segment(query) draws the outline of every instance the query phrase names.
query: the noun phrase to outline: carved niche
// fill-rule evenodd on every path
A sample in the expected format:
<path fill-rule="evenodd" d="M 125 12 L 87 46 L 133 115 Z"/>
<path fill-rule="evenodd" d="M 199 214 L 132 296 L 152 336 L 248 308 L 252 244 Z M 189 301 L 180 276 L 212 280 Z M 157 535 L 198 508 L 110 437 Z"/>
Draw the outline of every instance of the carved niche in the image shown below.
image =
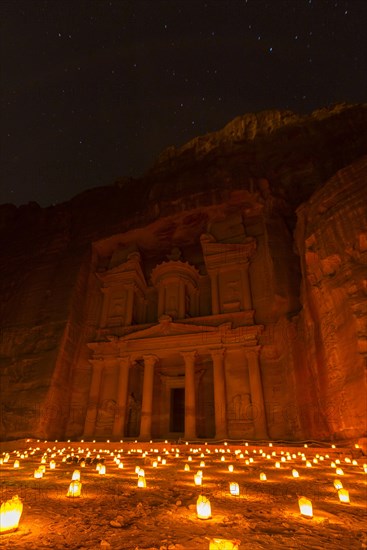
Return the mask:
<path fill-rule="evenodd" d="M 101 290 L 104 296 L 100 326 L 103 328 L 107 327 L 126 326 L 133 324 L 145 323 L 145 315 L 147 286 L 141 266 L 141 257 L 139 252 L 132 252 L 127 256 L 127 261 L 102 273 L 96 273 L 102 284 Z"/>
<path fill-rule="evenodd" d="M 158 293 L 158 308 L 157 315 L 158 319 L 163 315 L 168 315 L 173 319 L 183 319 L 189 317 L 194 317 L 198 315 L 199 291 L 198 292 L 199 280 L 199 272 L 191 265 L 178 259 L 181 255 L 172 254 L 168 256 L 169 260 L 158 265 L 153 269 L 151 277 L 152 282 Z"/>
<path fill-rule="evenodd" d="M 252 301 L 248 270 L 250 261 L 256 250 L 256 240 L 252 237 L 245 237 L 242 243 L 223 243 L 217 242 L 213 236 L 207 233 L 201 236 L 200 240 L 207 270 L 211 281 L 212 299 L 212 314 L 230 313 L 248 310 L 252 310 Z"/>

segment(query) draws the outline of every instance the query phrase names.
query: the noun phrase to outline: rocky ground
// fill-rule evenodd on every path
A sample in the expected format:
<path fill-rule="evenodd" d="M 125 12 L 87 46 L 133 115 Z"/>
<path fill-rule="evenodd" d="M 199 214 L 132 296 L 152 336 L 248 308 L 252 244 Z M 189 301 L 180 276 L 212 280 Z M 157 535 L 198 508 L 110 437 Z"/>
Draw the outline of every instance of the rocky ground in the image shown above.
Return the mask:
<path fill-rule="evenodd" d="M 314 446 L 293 448 L 263 445 L 178 445 L 174 443 L 111 443 L 39 442 L 30 440 L 1 443 L 1 502 L 17 494 L 23 500 L 23 512 L 17 532 L 0 535 L 0 543 L 3 549 L 49 549 L 183 550 L 201 550 L 209 548 L 210 540 L 227 539 L 234 544 L 219 542 L 210 546 L 219 550 L 231 550 L 239 540 L 238 549 L 328 549 L 333 550 L 367 548 L 367 475 L 362 467 L 367 461 L 359 449 L 323 448 Z M 196 500 L 201 493 L 211 500 L 212 519 L 200 520 L 196 514 Z M 78 498 L 68 498 L 66 494 L 74 469 L 81 471 L 82 495 Z M 299 514 L 298 499 L 302 495 L 312 500 L 314 517 L 309 520 Z M 350 504 L 341 504 L 333 482 L 338 477 L 350 494 Z M 136 465 L 145 470 L 146 488 L 137 488 Z M 47 454 L 46 471 L 42 479 L 34 479 L 33 473 Z M 232 496 L 229 491 L 229 481 L 239 482 L 240 496 Z M 203 472 L 203 486 L 194 486 L 194 475 L 200 468 Z M 339 459 L 345 475 L 337 475 L 330 463 Z M 101 476 L 95 468 L 98 461 L 105 463 L 107 473 Z M 318 462 L 307 468 L 302 453 L 311 461 L 318 455 Z M 291 477 L 292 468 L 296 468 L 300 475 L 298 479 Z M 49 460 L 56 460 L 56 470 L 49 469 Z M 268 481 L 259 481 L 260 472 L 266 473 Z M 297 457 L 281 463 L 288 453 Z M 119 469 L 116 462 L 119 455 L 124 467 Z M 20 469 L 14 469 L 14 461 L 19 457 Z M 88 460 L 84 467 L 79 463 L 82 457 Z M 186 463 L 190 465 L 190 471 L 183 471 Z M 227 469 L 231 463 L 235 469 L 232 473 Z M 275 461 L 280 461 L 281 468 L 275 468 Z M 28 448 L 28 456 L 20 458 Z"/>

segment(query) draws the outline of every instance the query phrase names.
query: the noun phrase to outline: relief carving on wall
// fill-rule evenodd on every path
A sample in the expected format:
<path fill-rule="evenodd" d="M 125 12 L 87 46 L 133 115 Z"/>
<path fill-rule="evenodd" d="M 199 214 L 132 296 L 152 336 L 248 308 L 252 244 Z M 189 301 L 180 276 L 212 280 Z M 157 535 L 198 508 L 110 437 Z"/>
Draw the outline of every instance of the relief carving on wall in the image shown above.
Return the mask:
<path fill-rule="evenodd" d="M 240 281 L 238 280 L 233 280 L 223 284 L 223 296 L 222 303 L 223 311 L 227 313 L 232 312 L 240 311 L 241 302 L 241 298 Z"/>
<path fill-rule="evenodd" d="M 251 402 L 251 398 L 249 393 L 238 393 L 232 397 L 228 405 L 228 421 L 244 422 L 248 422 L 253 420 L 253 407 Z"/>

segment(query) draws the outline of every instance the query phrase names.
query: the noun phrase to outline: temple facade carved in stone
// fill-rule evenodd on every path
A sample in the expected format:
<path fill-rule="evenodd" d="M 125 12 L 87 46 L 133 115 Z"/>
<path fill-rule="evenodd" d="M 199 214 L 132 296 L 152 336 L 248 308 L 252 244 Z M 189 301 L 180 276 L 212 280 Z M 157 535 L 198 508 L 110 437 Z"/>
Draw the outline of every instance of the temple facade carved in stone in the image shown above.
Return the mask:
<path fill-rule="evenodd" d="M 259 355 L 260 349 L 259 340 L 263 327 L 254 323 L 249 272 L 250 263 L 256 252 L 256 239 L 247 236 L 237 243 L 219 242 L 207 232 L 200 239 L 203 263 L 201 270 L 183 259 L 177 247 L 150 270 L 150 279 L 145 279 L 143 258 L 137 251 L 128 254 L 125 261 L 97 273 L 102 297 L 101 311 L 96 340 L 87 344 L 91 351 L 88 402 L 83 434 L 85 438 L 106 437 L 117 439 L 132 437 L 143 440 L 172 437 L 194 440 L 198 438 L 213 438 L 217 440 L 232 438 L 266 439 L 268 435 Z"/>

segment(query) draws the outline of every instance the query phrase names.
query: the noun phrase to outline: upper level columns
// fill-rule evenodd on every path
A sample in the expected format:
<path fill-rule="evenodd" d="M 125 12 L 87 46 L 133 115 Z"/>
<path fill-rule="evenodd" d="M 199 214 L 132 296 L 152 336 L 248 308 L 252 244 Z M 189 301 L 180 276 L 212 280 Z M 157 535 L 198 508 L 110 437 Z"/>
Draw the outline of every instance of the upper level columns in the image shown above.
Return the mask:
<path fill-rule="evenodd" d="M 91 360 L 92 368 L 92 376 L 89 393 L 87 413 L 86 416 L 84 430 L 84 437 L 93 437 L 94 435 L 96 424 L 98 410 L 99 398 L 100 389 L 104 363 L 102 358 L 97 360 Z"/>
<path fill-rule="evenodd" d="M 249 277 L 249 261 L 245 262 L 241 262 L 240 267 L 241 284 L 242 288 L 243 302 L 243 310 L 252 310 L 252 300 L 250 284 Z"/>
<path fill-rule="evenodd" d="M 268 439 L 266 416 L 263 393 L 259 360 L 259 354 L 257 349 L 246 350 L 246 355 L 248 367 L 251 394 L 251 398 L 253 410 L 253 414 L 255 429 L 255 434 L 258 439 Z"/>
<path fill-rule="evenodd" d="M 227 410 L 225 381 L 224 366 L 224 355 L 225 351 L 222 347 L 218 349 L 210 350 L 213 362 L 214 395 L 215 421 L 215 439 L 223 439 L 227 438 Z"/>
<path fill-rule="evenodd" d="M 151 439 L 152 415 L 153 393 L 154 371 L 155 364 L 156 364 L 159 358 L 154 355 L 143 355 L 144 363 L 144 371 L 143 386 L 142 405 L 141 416 L 140 435 L 140 439 Z"/>
<path fill-rule="evenodd" d="M 178 319 L 184 319 L 185 317 L 186 308 L 185 299 L 185 284 L 184 280 L 181 279 L 179 283 L 179 304 Z"/>
<path fill-rule="evenodd" d="M 181 352 L 185 362 L 185 439 L 196 439 L 196 401 L 195 378 L 195 362 L 197 355 L 197 351 L 190 351 L 186 352 Z"/>
<path fill-rule="evenodd" d="M 113 427 L 112 436 L 116 438 L 124 437 L 124 432 L 126 420 L 127 406 L 128 380 L 129 382 L 130 357 L 126 356 L 118 360 L 118 370 L 117 393 L 117 403 Z"/>
<path fill-rule="evenodd" d="M 218 270 L 216 269 L 211 269 L 209 270 L 208 270 L 210 278 L 211 284 L 212 307 L 212 315 L 216 315 L 220 313 L 219 300 L 219 295 L 218 274 Z"/>
<path fill-rule="evenodd" d="M 130 284 L 127 288 L 127 301 L 126 306 L 125 321 L 125 325 L 128 326 L 132 324 L 133 317 L 134 297 L 135 288 L 133 284 Z"/>

